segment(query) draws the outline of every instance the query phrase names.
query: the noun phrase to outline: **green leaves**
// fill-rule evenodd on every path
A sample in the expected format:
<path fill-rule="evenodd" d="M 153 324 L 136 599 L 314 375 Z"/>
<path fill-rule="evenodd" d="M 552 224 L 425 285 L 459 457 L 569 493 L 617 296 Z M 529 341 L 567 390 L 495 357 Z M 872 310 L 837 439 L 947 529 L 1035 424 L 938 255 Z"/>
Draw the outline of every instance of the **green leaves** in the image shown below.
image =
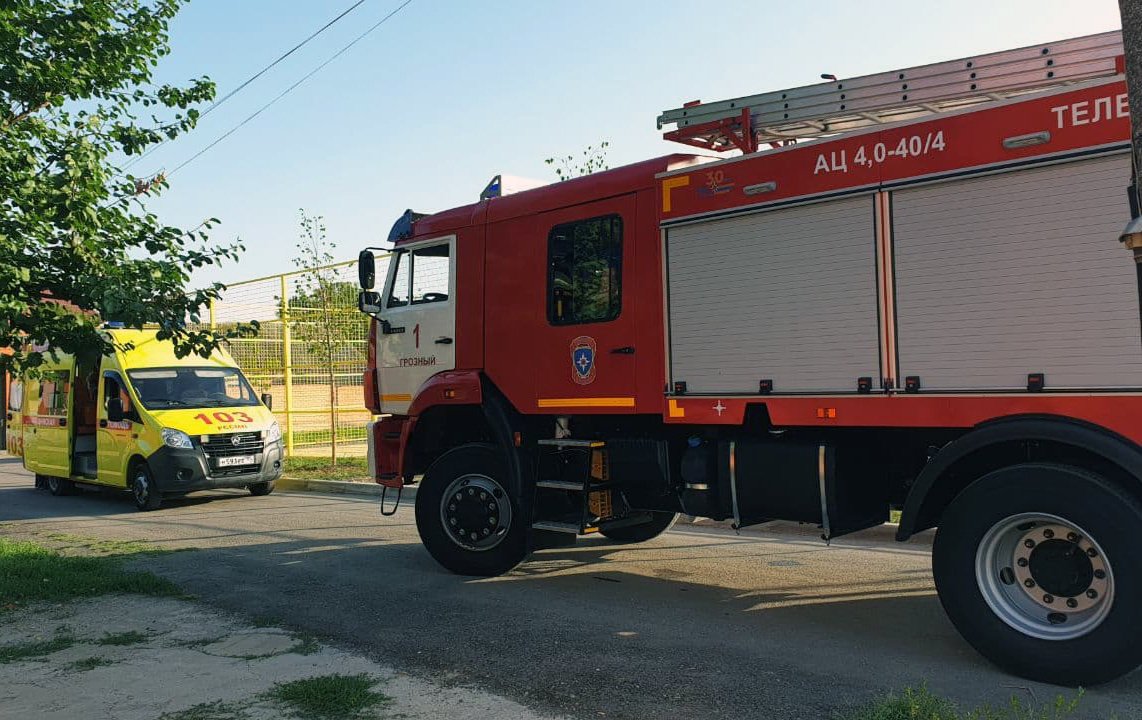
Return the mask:
<path fill-rule="evenodd" d="M 15 351 L 0 362 L 17 371 L 39 365 L 43 357 L 25 348 L 29 343 L 92 358 L 111 349 L 96 331 L 103 320 L 118 320 L 132 327 L 156 323 L 182 354 L 208 354 L 223 338 L 211 332 L 187 329 L 222 290 L 221 284 L 189 294 L 185 287 L 193 270 L 238 257 L 242 245 L 211 245 L 206 231 L 218 221 L 212 218 L 190 231 L 164 224 L 146 209 L 146 201 L 169 187 L 163 174 L 139 177 L 124 171 L 118 162 L 192 129 L 199 115 L 195 105 L 212 100 L 216 90 L 208 78 L 197 78 L 184 87 L 150 85 L 156 60 L 168 53 L 167 25 L 186 0 L 13 0 L 0 5 L 0 347 Z M 243 325 L 235 332 L 252 332 L 256 326 Z"/>
<path fill-rule="evenodd" d="M 577 158 L 573 155 L 557 158 L 547 158 L 544 162 L 549 165 L 553 165 L 557 178 L 562 181 L 591 174 L 598 171 L 609 169 L 606 158 L 609 146 L 609 141 L 602 141 L 598 147 L 588 146 L 583 152 L 581 158 Z"/>

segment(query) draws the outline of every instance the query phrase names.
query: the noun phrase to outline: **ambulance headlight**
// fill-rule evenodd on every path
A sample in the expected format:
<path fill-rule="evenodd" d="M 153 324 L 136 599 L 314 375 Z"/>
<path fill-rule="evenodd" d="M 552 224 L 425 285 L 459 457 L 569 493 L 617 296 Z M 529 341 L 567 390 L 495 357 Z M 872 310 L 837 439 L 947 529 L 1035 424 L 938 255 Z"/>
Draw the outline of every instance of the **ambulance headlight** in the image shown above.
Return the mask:
<path fill-rule="evenodd" d="M 281 428 L 277 422 L 273 422 L 267 431 L 265 441 L 268 443 L 278 442 L 282 436 Z"/>
<path fill-rule="evenodd" d="M 187 449 L 191 449 L 193 446 L 191 439 L 187 434 L 179 430 L 170 428 L 163 428 L 161 432 L 164 444 L 172 448 Z"/>

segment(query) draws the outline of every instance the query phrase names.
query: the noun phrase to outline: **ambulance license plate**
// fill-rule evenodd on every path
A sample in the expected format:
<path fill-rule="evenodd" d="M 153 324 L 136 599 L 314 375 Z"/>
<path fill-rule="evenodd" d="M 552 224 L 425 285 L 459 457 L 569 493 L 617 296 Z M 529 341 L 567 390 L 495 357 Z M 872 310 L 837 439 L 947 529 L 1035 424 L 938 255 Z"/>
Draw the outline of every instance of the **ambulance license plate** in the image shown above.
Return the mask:
<path fill-rule="evenodd" d="M 217 467 L 230 467 L 256 464 L 256 457 L 253 455 L 244 455 L 240 456 L 232 456 L 220 457 L 216 459 L 216 463 Z"/>

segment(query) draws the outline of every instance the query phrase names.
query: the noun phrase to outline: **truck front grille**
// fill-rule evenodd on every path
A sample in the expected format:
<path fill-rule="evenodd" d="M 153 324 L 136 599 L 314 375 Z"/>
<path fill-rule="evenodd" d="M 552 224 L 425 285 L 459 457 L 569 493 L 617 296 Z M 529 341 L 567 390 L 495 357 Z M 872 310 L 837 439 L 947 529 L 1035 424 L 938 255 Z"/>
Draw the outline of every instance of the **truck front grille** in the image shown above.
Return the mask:
<path fill-rule="evenodd" d="M 203 451 L 208 455 L 218 457 L 240 455 L 254 455 L 262 453 L 264 445 L 261 432 L 246 432 L 205 436 L 202 442 Z"/>

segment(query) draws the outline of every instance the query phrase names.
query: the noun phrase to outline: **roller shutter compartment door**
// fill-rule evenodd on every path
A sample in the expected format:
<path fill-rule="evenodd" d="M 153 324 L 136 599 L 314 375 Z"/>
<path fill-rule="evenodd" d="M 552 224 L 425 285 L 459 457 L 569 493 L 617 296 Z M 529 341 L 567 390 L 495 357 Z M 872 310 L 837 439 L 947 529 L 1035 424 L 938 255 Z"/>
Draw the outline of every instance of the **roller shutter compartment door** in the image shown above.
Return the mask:
<path fill-rule="evenodd" d="M 859 376 L 879 377 L 879 361 L 873 201 L 869 195 L 672 227 L 667 232 L 671 380 L 687 382 L 688 393 L 757 394 L 761 379 L 772 379 L 775 392 L 855 392 Z"/>
<path fill-rule="evenodd" d="M 892 193 L 900 376 L 920 376 L 923 390 L 1024 390 L 1029 373 L 1045 372 L 1047 390 L 1142 387 L 1142 332 L 1140 328 L 1138 276 L 1133 258 L 1116 239 L 1130 216 L 1125 191 L 1130 175 L 1129 156 L 1116 155 L 943 183 Z"/>

